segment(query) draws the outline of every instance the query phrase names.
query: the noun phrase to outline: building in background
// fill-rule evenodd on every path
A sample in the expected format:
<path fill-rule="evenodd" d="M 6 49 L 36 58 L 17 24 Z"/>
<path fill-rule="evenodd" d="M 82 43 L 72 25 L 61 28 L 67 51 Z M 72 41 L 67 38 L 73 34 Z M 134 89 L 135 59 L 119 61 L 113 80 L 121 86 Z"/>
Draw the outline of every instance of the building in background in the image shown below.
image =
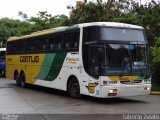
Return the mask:
<path fill-rule="evenodd" d="M 74 14 L 72 13 L 73 9 L 81 9 L 83 4 L 87 2 L 87 0 L 83 0 L 83 1 L 78 0 L 77 2 L 76 0 L 76 6 L 75 7 L 71 5 L 69 5 L 68 4 L 67 9 L 69 9 L 69 16 L 72 16 Z"/>

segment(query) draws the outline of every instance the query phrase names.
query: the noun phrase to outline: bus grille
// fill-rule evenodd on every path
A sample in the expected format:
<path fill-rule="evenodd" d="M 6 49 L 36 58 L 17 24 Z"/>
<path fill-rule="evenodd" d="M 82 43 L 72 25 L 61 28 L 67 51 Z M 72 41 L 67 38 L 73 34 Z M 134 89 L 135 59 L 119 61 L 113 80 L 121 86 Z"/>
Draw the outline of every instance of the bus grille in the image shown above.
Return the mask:
<path fill-rule="evenodd" d="M 141 83 L 143 81 L 141 80 L 135 80 L 131 81 L 127 80 L 128 81 L 120 81 L 121 84 L 130 84 Z"/>

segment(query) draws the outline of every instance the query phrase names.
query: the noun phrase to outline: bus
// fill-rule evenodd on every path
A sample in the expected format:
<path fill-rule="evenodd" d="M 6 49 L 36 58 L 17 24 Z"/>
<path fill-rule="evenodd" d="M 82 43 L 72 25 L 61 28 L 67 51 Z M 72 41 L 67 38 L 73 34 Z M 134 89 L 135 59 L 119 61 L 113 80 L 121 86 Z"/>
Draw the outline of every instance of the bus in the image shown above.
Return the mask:
<path fill-rule="evenodd" d="M 67 91 L 72 98 L 78 98 L 82 95 L 86 95 L 101 98 L 121 97 L 126 96 L 146 95 L 150 93 L 151 85 L 151 76 L 149 67 L 148 48 L 148 44 L 146 36 L 143 27 L 139 26 L 122 23 L 110 22 L 94 22 L 90 23 L 86 23 L 78 24 L 71 26 L 67 26 L 61 27 L 40 31 L 27 35 L 19 37 L 12 37 L 7 40 L 6 68 L 6 77 L 12 80 L 15 80 L 17 85 L 24 87 L 28 84 L 32 84 L 61 90 Z"/>
<path fill-rule="evenodd" d="M 0 48 L 0 77 L 5 77 L 5 72 L 6 68 L 5 63 L 5 58 L 6 48 Z"/>

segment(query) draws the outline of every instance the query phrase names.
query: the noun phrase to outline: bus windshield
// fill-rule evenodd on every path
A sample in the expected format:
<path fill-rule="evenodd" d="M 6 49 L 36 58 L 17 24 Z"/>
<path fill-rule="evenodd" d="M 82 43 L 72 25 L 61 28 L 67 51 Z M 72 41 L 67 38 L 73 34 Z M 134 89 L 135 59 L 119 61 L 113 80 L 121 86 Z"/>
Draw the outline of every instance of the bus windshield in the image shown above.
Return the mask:
<path fill-rule="evenodd" d="M 101 29 L 100 27 L 101 39 L 102 40 L 109 40 L 116 41 L 114 40 L 119 41 L 145 41 L 144 33 L 143 30 L 134 29 L 118 28 L 110 28 L 102 27 Z"/>
<path fill-rule="evenodd" d="M 143 29 L 120 28 L 105 27 L 92 27 L 84 29 L 84 44 L 83 48 L 84 66 L 86 71 L 92 76 L 98 78 L 98 76 L 119 75 L 119 76 L 128 75 L 138 75 L 142 76 L 149 75 L 150 71 L 149 70 L 147 46 L 147 42 Z"/>
<path fill-rule="evenodd" d="M 146 45 L 137 45 L 133 44 L 129 45 L 117 44 L 108 44 L 103 46 L 104 52 L 104 57 L 105 55 L 103 62 L 102 60 L 101 71 L 101 75 L 132 75 L 130 74 L 137 75 L 143 75 L 149 72 L 148 67 L 148 62 L 147 58 Z"/>
<path fill-rule="evenodd" d="M 119 76 L 128 75 L 138 75 L 143 76 L 149 73 L 148 63 L 147 54 L 146 45 L 131 44 L 127 45 L 123 44 L 104 44 L 100 45 L 91 45 L 90 47 L 90 51 L 89 62 L 91 69 L 90 73 L 93 75 L 98 75 L 98 74 L 102 76 L 113 75 L 121 75 Z"/>

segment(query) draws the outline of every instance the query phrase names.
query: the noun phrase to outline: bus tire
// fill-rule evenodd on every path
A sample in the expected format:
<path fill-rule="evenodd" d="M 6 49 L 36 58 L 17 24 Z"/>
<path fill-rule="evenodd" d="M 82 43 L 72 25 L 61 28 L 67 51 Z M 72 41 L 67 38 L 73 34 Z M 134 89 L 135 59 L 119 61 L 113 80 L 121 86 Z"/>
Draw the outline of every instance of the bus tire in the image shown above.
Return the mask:
<path fill-rule="evenodd" d="M 19 79 L 20 83 L 20 86 L 24 88 L 26 87 L 26 80 L 24 72 L 21 72 Z"/>
<path fill-rule="evenodd" d="M 69 80 L 68 87 L 68 92 L 71 97 L 75 99 L 80 98 L 81 97 L 80 92 L 80 87 L 78 81 L 75 77 L 73 77 Z"/>
<path fill-rule="evenodd" d="M 16 85 L 20 86 L 19 75 L 18 71 L 15 71 L 14 76 L 14 80 L 16 81 Z"/>

